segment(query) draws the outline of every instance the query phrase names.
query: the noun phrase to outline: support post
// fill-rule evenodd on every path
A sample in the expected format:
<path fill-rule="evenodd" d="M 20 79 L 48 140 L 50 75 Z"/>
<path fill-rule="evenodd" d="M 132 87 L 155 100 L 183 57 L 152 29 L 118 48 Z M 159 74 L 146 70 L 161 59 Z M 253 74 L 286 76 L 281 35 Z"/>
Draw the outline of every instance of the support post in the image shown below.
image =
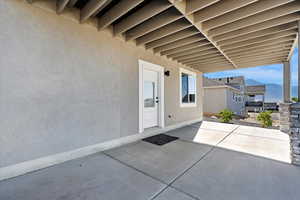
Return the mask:
<path fill-rule="evenodd" d="M 298 22 L 298 102 L 300 99 L 300 50 L 299 52 L 300 44 L 300 19 Z"/>
<path fill-rule="evenodd" d="M 291 82 L 291 78 L 290 63 L 288 62 L 284 62 L 283 65 L 283 102 L 286 103 L 290 102 L 291 96 L 290 98 Z"/>
<path fill-rule="evenodd" d="M 285 133 L 289 134 L 290 140 L 290 149 L 291 163 L 300 166 L 300 102 L 293 103 L 289 103 L 290 98 L 289 100 L 288 96 L 290 95 L 290 66 L 289 62 L 285 62 L 284 65 L 284 98 L 284 102 L 280 104 L 280 130 Z M 300 99 L 300 63 L 298 59 L 298 99 Z M 298 21 L 298 48 L 300 47 L 300 21 Z M 300 54 L 298 49 L 298 58 L 300 59 Z"/>

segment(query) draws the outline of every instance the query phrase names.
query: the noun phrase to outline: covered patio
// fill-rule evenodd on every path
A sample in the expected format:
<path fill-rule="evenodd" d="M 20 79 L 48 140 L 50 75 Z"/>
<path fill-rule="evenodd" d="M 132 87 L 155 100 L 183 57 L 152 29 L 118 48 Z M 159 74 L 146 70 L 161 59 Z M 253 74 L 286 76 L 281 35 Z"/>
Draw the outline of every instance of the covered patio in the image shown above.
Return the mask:
<path fill-rule="evenodd" d="M 300 121 L 297 109 L 291 113 L 291 78 L 290 61 L 295 48 L 300 42 L 299 38 L 300 28 L 300 2 L 296 0 L 247 0 L 243 1 L 229 0 L 206 0 L 202 1 L 192 0 L 142 0 L 128 1 L 94 0 L 85 1 L 81 0 L 25 0 L 30 4 L 47 10 L 72 20 L 95 28 L 99 31 L 108 31 L 114 36 L 128 43 L 133 43 L 138 47 L 143 47 L 155 54 L 177 62 L 177 63 L 204 73 L 274 64 L 283 64 L 283 102 L 281 112 L 281 130 L 289 134 L 293 131 L 292 146 L 293 152 L 300 153 L 300 133 L 298 124 L 291 121 Z M 300 159 L 297 155 L 293 164 L 300 163 Z M 300 98 L 300 87 L 298 87 L 298 95 Z M 299 74 L 298 83 L 300 78 Z"/>
<path fill-rule="evenodd" d="M 161 146 L 142 141 L 140 141 L 117 148 L 61 164 L 4 181 L 0 182 L 0 199 L 10 200 L 21 199 L 26 200 L 49 199 L 63 199 L 68 200 L 83 199 L 90 200 L 99 198 L 108 200 L 123 199 L 133 200 L 144 199 L 167 200 L 172 199 L 184 200 L 237 199 L 282 199 L 297 200 L 300 194 L 298 187 L 300 183 L 300 168 L 289 164 L 289 137 L 278 130 L 267 129 L 204 121 L 203 123 L 197 123 L 171 131 L 166 134 L 181 138 Z"/>
<path fill-rule="evenodd" d="M 300 164 L 300 104 L 290 104 L 291 71 L 289 63 L 295 48 L 299 43 L 300 23 L 300 1 L 294 0 L 119 0 L 26 0 L 30 5 L 19 0 L 1 2 L 3 33 L 0 38 L 7 47 L 2 53 L 1 65 L 4 69 L 3 86 L 5 96 L 0 99 L 6 113 L 2 115 L 3 129 L 2 145 L 9 150 L 1 155 L 3 160 L 7 158 L 0 171 L 0 199 L 13 200 L 63 199 L 68 200 L 84 199 L 88 200 L 97 199 L 111 200 L 122 199 L 135 200 L 198 199 L 280 199 L 299 200 L 300 168 L 290 164 Z M 281 131 L 261 128 L 211 122 L 190 123 L 202 120 L 202 84 L 197 85 L 198 101 L 189 97 L 190 108 L 182 106 L 182 74 L 181 68 L 185 68 L 202 75 L 202 73 L 282 63 L 284 70 L 284 102 L 281 106 Z M 140 58 L 166 68 L 160 68 L 160 96 L 152 95 L 153 104 L 161 113 L 154 122 L 161 122 L 153 127 L 180 138 L 161 147 L 139 140 L 150 135 L 151 129 L 139 131 L 144 101 L 139 82 Z M 195 84 L 203 76 L 187 75 L 195 80 Z M 140 97 L 142 104 L 136 102 Z"/>
<path fill-rule="evenodd" d="M 283 103 L 281 107 L 281 130 L 292 136 L 291 141 L 293 164 L 300 164 L 300 143 L 299 106 L 295 105 L 296 110 L 291 108 L 291 78 L 290 61 L 295 48 L 299 44 L 300 22 L 300 2 L 296 0 L 248 0 L 242 1 L 230 0 L 226 1 L 220 0 L 207 0 L 203 1 L 189 0 L 142 0 L 128 1 L 94 0 L 85 1 L 81 0 L 25 0 L 35 6 L 57 14 L 63 17 L 97 29 L 99 31 L 108 31 L 112 36 L 139 47 L 143 47 L 146 51 L 150 51 L 154 54 L 176 62 L 181 65 L 204 73 L 274 64 L 283 64 Z"/>

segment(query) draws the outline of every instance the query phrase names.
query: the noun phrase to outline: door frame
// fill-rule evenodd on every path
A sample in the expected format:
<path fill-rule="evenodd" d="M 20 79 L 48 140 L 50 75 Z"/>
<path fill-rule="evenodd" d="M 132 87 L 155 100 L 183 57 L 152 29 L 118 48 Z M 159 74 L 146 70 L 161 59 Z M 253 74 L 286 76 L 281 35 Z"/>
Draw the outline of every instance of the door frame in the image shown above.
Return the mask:
<path fill-rule="evenodd" d="M 144 109 L 143 93 L 144 87 L 144 82 L 143 73 L 145 69 L 158 72 L 158 94 L 159 98 L 158 109 L 158 125 L 161 129 L 165 127 L 164 116 L 164 67 L 143 60 L 139 60 L 139 110 L 139 133 L 145 132 L 144 131 L 144 121 L 143 117 Z"/>

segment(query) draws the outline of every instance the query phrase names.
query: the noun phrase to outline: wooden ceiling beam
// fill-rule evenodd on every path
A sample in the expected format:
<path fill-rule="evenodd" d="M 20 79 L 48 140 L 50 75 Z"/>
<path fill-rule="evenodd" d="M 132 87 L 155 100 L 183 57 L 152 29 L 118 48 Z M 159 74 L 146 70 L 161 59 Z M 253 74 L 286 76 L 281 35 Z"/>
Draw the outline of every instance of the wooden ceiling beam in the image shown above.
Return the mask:
<path fill-rule="evenodd" d="M 207 21 L 208 20 L 219 16 L 224 14 L 242 7 L 247 5 L 259 1 L 257 0 L 227 0 L 225 1 L 220 1 L 204 9 L 198 11 L 194 13 L 194 21 L 195 23 Z"/>
<path fill-rule="evenodd" d="M 98 23 L 98 29 L 101 30 L 107 27 L 113 23 L 115 21 L 137 6 L 145 0 L 131 0 L 129 1 L 121 1 L 112 8 L 105 13 L 104 15 L 99 18 Z"/>
<path fill-rule="evenodd" d="M 215 49 L 211 49 L 207 50 L 199 52 L 193 53 L 186 55 L 174 57 L 172 58 L 178 60 L 183 60 L 192 58 L 196 57 L 203 56 L 211 54 L 220 53 Z"/>
<path fill-rule="evenodd" d="M 78 0 L 69 0 L 68 7 L 74 7 Z"/>
<path fill-rule="evenodd" d="M 168 58 L 172 58 L 175 57 L 188 55 L 194 53 L 200 52 L 211 49 L 214 49 L 214 46 L 210 44 L 209 45 L 201 46 L 203 47 L 198 47 L 187 50 L 181 52 L 168 55 L 167 56 Z"/>
<path fill-rule="evenodd" d="M 156 53 L 172 49 L 181 47 L 182 46 L 196 42 L 207 39 L 203 36 L 203 35 L 199 33 L 200 34 L 195 35 L 182 39 L 176 41 L 165 45 L 154 48 L 153 51 Z"/>
<path fill-rule="evenodd" d="M 295 36 L 286 36 L 288 37 L 279 38 L 273 41 L 268 41 L 256 44 L 252 44 L 242 47 L 241 47 L 235 49 L 227 50 L 226 53 L 229 54 L 246 50 L 259 49 L 261 47 L 269 46 L 279 44 L 281 44 L 285 42 L 289 43 L 295 39 Z"/>
<path fill-rule="evenodd" d="M 204 58 L 200 57 L 201 58 L 197 57 L 199 58 L 196 58 L 184 61 L 177 61 L 180 63 L 184 65 L 189 65 L 193 63 L 197 63 L 201 61 L 203 61 L 203 59 L 207 59 L 208 58 Z M 208 57 L 210 57 L 209 59 L 213 59 L 217 57 L 222 57 L 222 55 L 211 55 Z"/>
<path fill-rule="evenodd" d="M 293 1 L 295 0 L 261 0 L 241 8 L 225 14 L 210 20 L 203 23 L 203 29 L 206 30 L 210 30 L 227 24 L 232 23 L 245 18 L 252 16 L 258 15 L 258 14 L 269 10 L 288 3 Z"/>
<path fill-rule="evenodd" d="M 161 0 L 153 0 L 147 4 L 143 7 L 124 19 L 123 19 L 119 22 L 113 26 L 114 33 L 115 35 L 123 33 L 132 28 L 158 14 L 171 7 L 173 5 L 168 2 L 169 1 Z"/>
<path fill-rule="evenodd" d="M 224 58 L 220 57 L 218 58 L 206 60 L 202 60 L 200 59 L 196 61 L 186 62 L 181 63 L 187 65 L 198 64 L 205 64 L 209 65 L 215 63 L 222 63 L 231 64 L 223 57 Z"/>
<path fill-rule="evenodd" d="M 56 6 L 56 10 L 57 14 L 61 14 L 64 10 L 70 1 L 71 0 L 57 0 Z"/>
<path fill-rule="evenodd" d="M 201 63 L 196 63 L 186 64 L 188 65 L 192 65 L 192 66 L 196 65 L 207 66 L 213 66 L 211 65 L 220 66 L 229 65 L 230 63 L 228 61 L 224 62 L 219 62 L 221 61 L 218 62 L 204 63 L 199 62 Z"/>
<path fill-rule="evenodd" d="M 100 10 L 102 10 L 107 4 L 111 2 L 111 0 L 90 0 L 82 9 L 80 12 L 80 22 L 82 23 L 89 19 L 92 16 L 97 12 Z"/>
<path fill-rule="evenodd" d="M 211 50 L 209 50 L 202 52 L 191 54 L 185 56 L 174 58 L 175 59 L 180 62 L 183 62 L 199 58 L 199 57 L 203 57 L 209 55 L 216 55 L 220 52 L 218 52 L 213 49 Z"/>
<path fill-rule="evenodd" d="M 182 46 L 179 48 L 172 49 L 160 52 L 161 55 L 168 55 L 181 52 L 191 49 L 198 47 L 200 47 L 211 44 L 210 42 L 206 40 L 201 40 L 203 41 L 200 41 L 193 43 Z"/>
<path fill-rule="evenodd" d="M 209 30 L 208 33 L 211 36 L 219 35 L 222 34 L 236 30 L 243 28 L 263 22 L 279 17 L 287 15 L 296 12 L 300 11 L 300 1 L 296 1 L 289 3 L 279 7 L 256 14 L 257 15 L 250 16 L 234 22 Z M 205 27 L 204 30 L 206 30 Z"/>
<path fill-rule="evenodd" d="M 199 32 L 196 28 L 192 27 L 189 27 L 189 28 L 182 30 L 167 36 L 151 42 L 145 44 L 146 49 L 150 49 L 153 48 L 167 44 L 171 43 L 178 40 L 191 36 L 197 34 L 199 34 Z"/>
<path fill-rule="evenodd" d="M 278 49 L 284 50 L 282 49 L 288 49 L 292 46 L 291 43 L 282 43 L 282 44 L 266 46 L 264 47 L 260 47 L 259 50 L 263 52 L 266 52 Z M 253 48 L 255 49 L 249 49 L 242 51 L 240 51 L 230 54 L 227 55 L 231 57 L 246 55 L 250 55 L 254 53 L 258 52 L 257 48 Z"/>
<path fill-rule="evenodd" d="M 238 64 L 239 68 L 251 67 L 255 67 L 265 65 L 277 64 L 282 63 L 285 59 L 285 57 L 278 57 L 276 58 L 270 58 L 261 60 L 253 61 L 247 61 L 239 63 Z"/>
<path fill-rule="evenodd" d="M 273 56 L 268 56 L 260 58 L 254 59 L 256 58 L 251 58 L 237 61 L 238 64 L 257 62 L 262 62 L 272 60 L 285 60 L 283 59 L 287 56 L 285 55 L 280 55 L 282 56 L 275 55 Z"/>
<path fill-rule="evenodd" d="M 256 67 L 266 65 L 280 64 L 284 61 L 280 59 L 276 60 L 271 60 L 262 62 L 250 63 L 246 63 L 239 65 L 239 68 L 245 68 Z"/>
<path fill-rule="evenodd" d="M 177 62 L 186 63 L 198 61 L 208 60 L 213 59 L 215 60 L 221 58 L 219 57 L 224 57 L 219 53 L 213 53 L 209 54 L 199 57 L 200 56 L 192 58 L 186 60 L 180 61 Z"/>
<path fill-rule="evenodd" d="M 213 4 L 218 2 L 220 0 L 187 0 L 186 3 L 186 11 L 185 9 L 186 14 L 190 14 L 197 11 L 207 7 Z"/>
<path fill-rule="evenodd" d="M 125 37 L 127 41 L 135 39 L 144 35 L 148 33 L 164 26 L 179 19 L 185 17 L 174 8 L 171 8 L 153 17 L 148 20 L 129 30 L 125 33 Z"/>
<path fill-rule="evenodd" d="M 280 25 L 275 27 L 270 28 L 254 32 L 241 36 L 236 37 L 218 42 L 216 43 L 220 46 L 222 46 L 235 43 L 238 42 L 248 40 L 250 39 L 259 38 L 263 36 L 272 35 L 275 33 L 277 33 L 292 29 L 296 29 L 297 28 L 297 24 L 296 22 L 292 22 L 292 23 Z"/>
<path fill-rule="evenodd" d="M 296 36 L 297 32 L 296 30 L 289 30 L 285 31 L 277 33 L 270 35 L 268 35 L 257 38 L 250 39 L 245 41 L 237 42 L 233 44 L 229 44 L 227 45 L 221 46 L 224 51 L 241 47 L 263 42 L 273 40 L 284 37 L 294 35 Z"/>
<path fill-rule="evenodd" d="M 221 54 L 217 53 L 216 54 L 212 54 L 204 56 L 198 57 L 192 60 L 183 62 L 184 63 L 199 62 L 206 62 L 220 60 L 226 60 Z"/>
<path fill-rule="evenodd" d="M 207 64 L 208 65 L 193 64 L 189 66 L 193 67 L 198 70 L 203 72 L 203 70 L 210 69 L 215 69 L 217 72 L 217 70 L 226 68 L 227 69 L 232 69 L 232 65 L 221 65 L 217 66 L 214 64 L 209 65 Z"/>
<path fill-rule="evenodd" d="M 275 56 L 274 57 L 280 56 L 279 57 L 283 55 L 287 55 L 289 51 L 289 49 L 283 50 L 279 49 L 281 50 L 276 50 L 268 52 L 262 52 L 259 54 L 260 53 L 249 55 L 245 55 L 237 57 L 233 57 L 233 59 L 237 62 L 241 61 L 242 60 L 256 60 L 262 58 L 271 57 Z"/>
<path fill-rule="evenodd" d="M 258 24 L 253 25 L 237 30 L 233 31 L 223 34 L 215 36 L 212 38 L 216 41 L 220 41 L 248 34 L 262 30 L 280 25 L 286 24 L 292 22 L 296 22 L 294 21 L 300 20 L 300 13 L 293 13 L 291 14 L 263 22 Z"/>
<path fill-rule="evenodd" d="M 190 67 L 194 68 L 204 73 L 220 71 L 221 70 L 227 70 L 232 69 L 232 66 L 228 65 L 219 66 L 213 65 L 203 65 L 205 66 L 197 65 L 190 65 Z M 261 61 L 262 62 L 250 63 L 245 63 L 241 65 L 237 66 L 240 68 L 247 68 L 260 66 L 264 65 L 281 64 L 282 62 L 282 60 L 278 59 L 277 60 Z"/>
<path fill-rule="evenodd" d="M 187 4 L 191 3 L 190 2 L 185 0 L 183 1 L 175 1 L 169 0 L 179 11 L 185 15 L 186 19 L 190 21 L 206 38 L 210 43 L 214 45 L 217 50 L 222 53 L 223 56 L 232 64 L 234 68 L 238 68 L 237 67 L 235 64 L 223 51 L 213 40 L 203 28 L 202 25 L 202 23 L 194 23 L 194 20 L 193 15 L 191 15 L 187 14 L 186 10 Z M 197 1 L 200 2 L 202 1 Z"/>
<path fill-rule="evenodd" d="M 136 39 L 136 44 L 138 45 L 142 45 L 162 38 L 175 33 L 182 30 L 192 26 L 192 24 L 188 22 L 184 19 L 180 19 L 176 21 L 160 28 L 147 34 Z"/>
<path fill-rule="evenodd" d="M 231 70 L 232 68 L 233 67 L 229 65 L 215 66 L 205 66 L 205 67 L 197 65 L 192 65 L 194 66 L 189 66 L 204 73 L 209 73 L 219 71 Z"/>

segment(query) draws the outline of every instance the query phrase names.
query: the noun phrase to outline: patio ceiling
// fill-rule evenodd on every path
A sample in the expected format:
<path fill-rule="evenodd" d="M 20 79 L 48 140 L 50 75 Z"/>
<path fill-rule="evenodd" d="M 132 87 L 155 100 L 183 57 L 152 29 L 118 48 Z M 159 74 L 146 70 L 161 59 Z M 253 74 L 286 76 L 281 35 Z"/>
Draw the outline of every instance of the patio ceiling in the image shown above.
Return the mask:
<path fill-rule="evenodd" d="M 56 9 L 58 14 L 68 11 L 80 11 L 80 22 L 83 23 L 89 20 L 97 20 L 99 31 L 109 27 L 115 36 L 121 36 L 127 41 L 135 41 L 136 45 L 142 45 L 156 53 L 203 72 L 209 72 L 271 64 L 281 63 L 289 60 L 297 42 L 298 24 L 300 17 L 300 1 L 296 0 L 201 0 L 57 0 Z M 48 0 L 26 0 L 30 2 L 46 1 Z"/>

